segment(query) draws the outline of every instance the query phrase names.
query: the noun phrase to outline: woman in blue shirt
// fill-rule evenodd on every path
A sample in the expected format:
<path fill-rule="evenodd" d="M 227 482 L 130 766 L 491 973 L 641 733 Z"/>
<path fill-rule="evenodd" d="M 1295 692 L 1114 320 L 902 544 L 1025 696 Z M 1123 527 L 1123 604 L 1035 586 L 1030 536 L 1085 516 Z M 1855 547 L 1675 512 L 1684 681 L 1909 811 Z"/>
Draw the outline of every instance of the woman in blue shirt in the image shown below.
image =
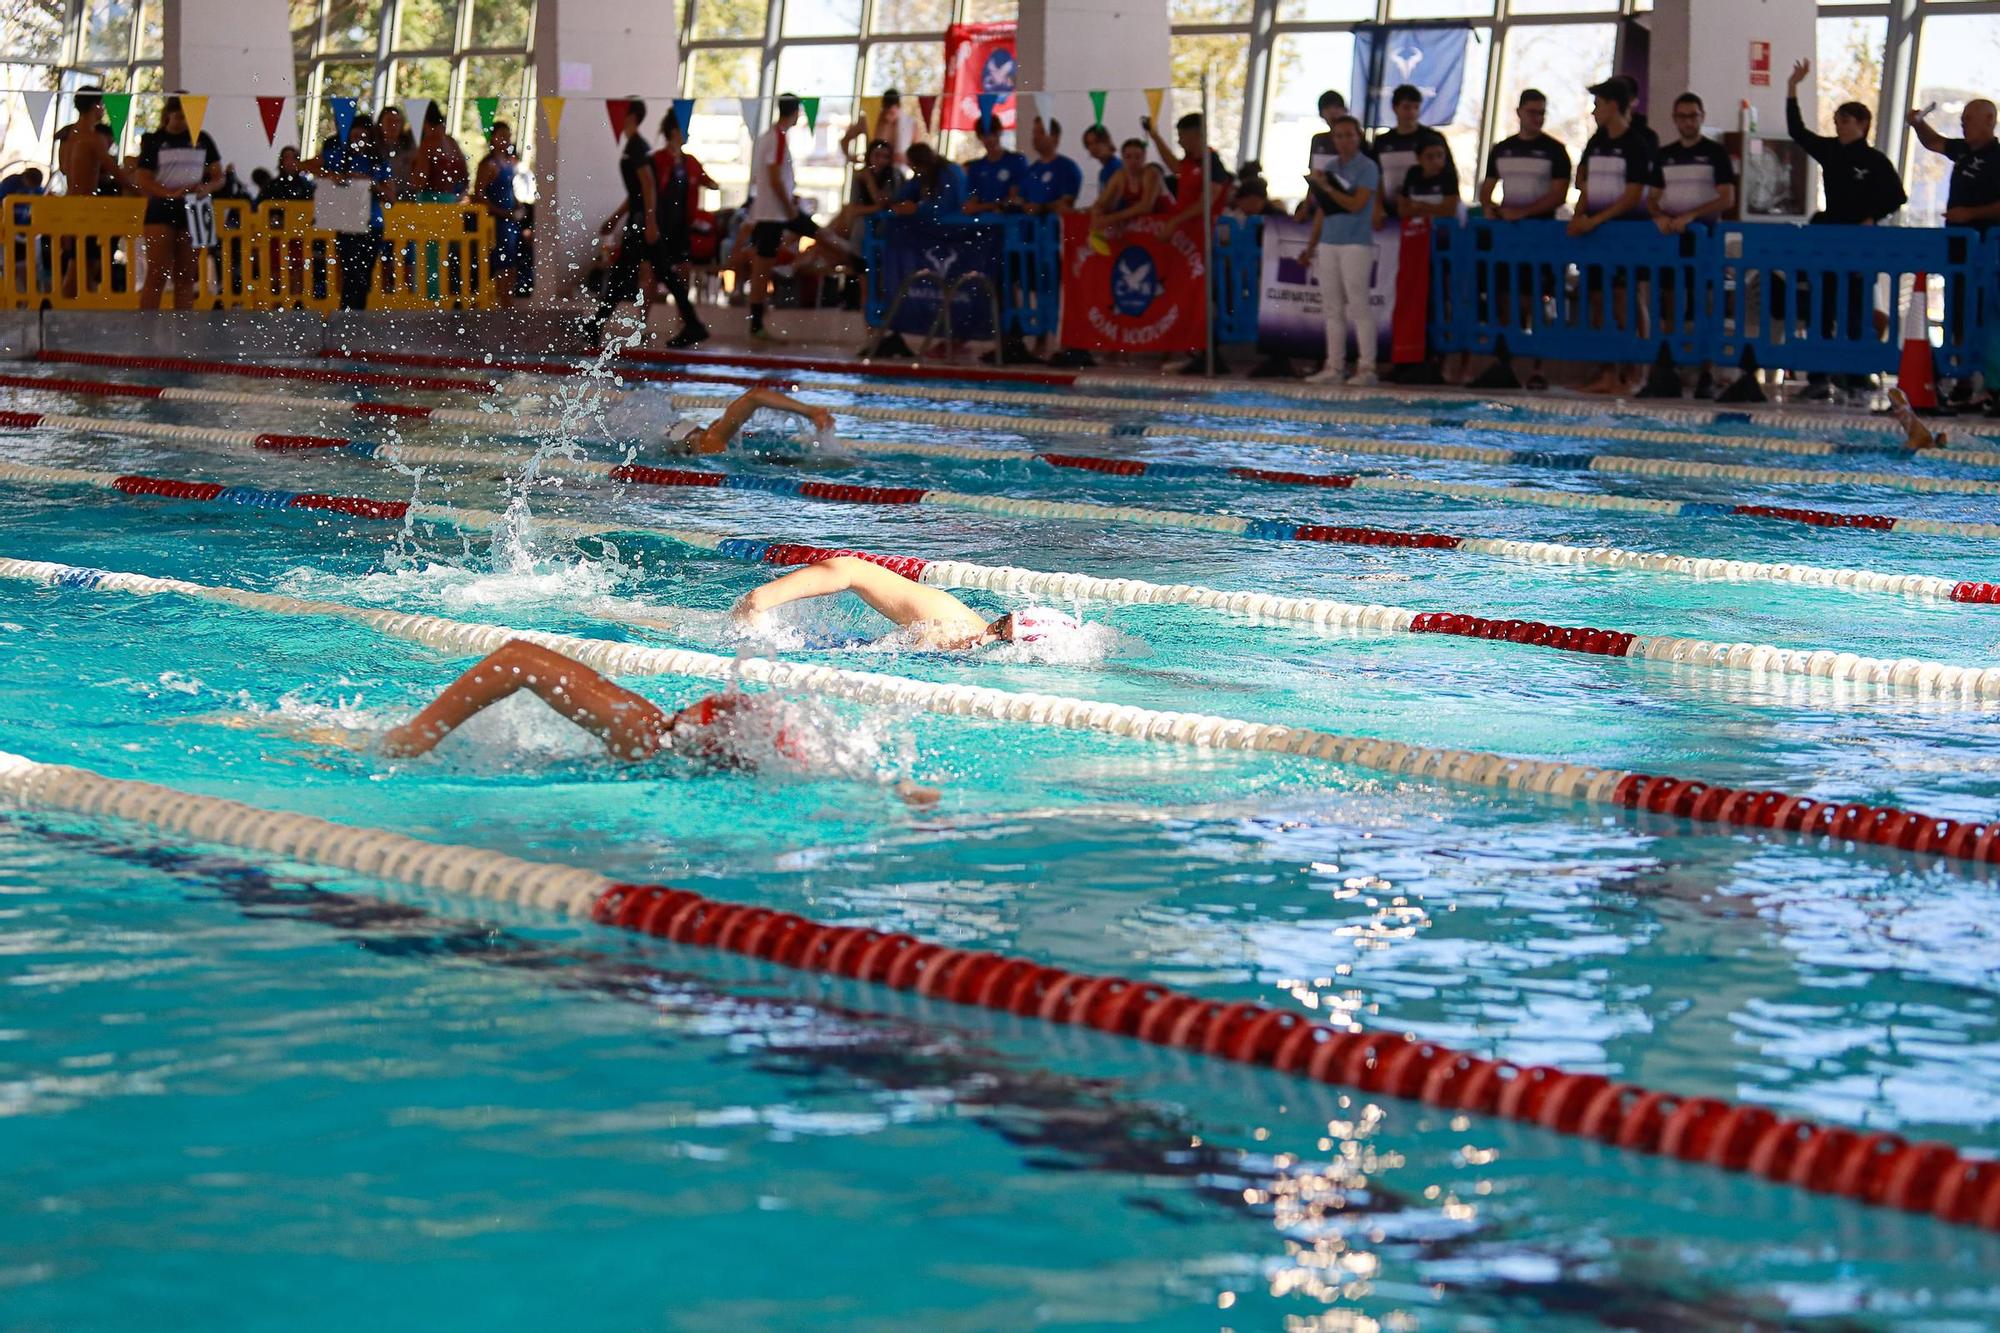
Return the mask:
<path fill-rule="evenodd" d="M 908 150 L 907 159 L 913 177 L 904 187 L 892 211 L 901 216 L 916 215 L 930 221 L 963 215 L 968 180 L 962 167 L 941 157 L 927 144 L 915 144 Z"/>

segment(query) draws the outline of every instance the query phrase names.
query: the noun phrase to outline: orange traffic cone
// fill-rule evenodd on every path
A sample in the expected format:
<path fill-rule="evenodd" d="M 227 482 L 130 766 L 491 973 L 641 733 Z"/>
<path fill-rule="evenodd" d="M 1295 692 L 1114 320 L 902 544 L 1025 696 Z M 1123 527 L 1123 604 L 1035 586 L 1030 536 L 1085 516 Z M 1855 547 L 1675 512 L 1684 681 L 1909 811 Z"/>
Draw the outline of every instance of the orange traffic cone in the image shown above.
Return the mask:
<path fill-rule="evenodd" d="M 1903 338 L 1898 384 L 1912 409 L 1919 411 L 1934 411 L 1938 406 L 1935 384 L 1934 361 L 1927 330 L 1928 274 L 1919 272 L 1913 275 L 1911 293 L 1903 315 Z"/>

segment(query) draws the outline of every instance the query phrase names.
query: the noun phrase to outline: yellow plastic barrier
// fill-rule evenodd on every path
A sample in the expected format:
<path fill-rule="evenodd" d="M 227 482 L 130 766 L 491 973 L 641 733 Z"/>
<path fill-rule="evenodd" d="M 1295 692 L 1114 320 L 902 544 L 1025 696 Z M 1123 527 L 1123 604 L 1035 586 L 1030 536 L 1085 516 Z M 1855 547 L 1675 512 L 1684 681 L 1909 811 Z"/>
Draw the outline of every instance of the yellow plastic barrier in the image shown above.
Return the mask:
<path fill-rule="evenodd" d="M 139 310 L 145 272 L 143 200 L 131 198 L 14 197 L 0 206 L 0 308 L 26 309 Z M 215 201 L 217 246 L 202 258 L 195 308 L 334 310 L 340 297 L 334 233 L 315 229 L 312 204 L 280 202 L 254 207 L 241 200 Z M 401 310 L 494 308 L 498 295 L 489 267 L 496 234 L 492 217 L 482 208 L 445 204 L 397 204 L 385 210 L 384 254 L 368 308 Z M 171 285 L 162 294 L 162 306 L 173 306 Z"/>
<path fill-rule="evenodd" d="M 325 313 L 338 308 L 340 289 L 334 233 L 314 229 L 314 204 L 307 202 L 276 201 L 259 206 L 255 212 L 255 241 L 252 252 L 257 269 L 256 291 L 259 309 L 301 309 Z"/>
<path fill-rule="evenodd" d="M 369 303 L 371 309 L 409 310 L 494 308 L 497 304 L 497 292 L 489 267 L 496 239 L 493 217 L 484 208 L 455 204 L 399 203 L 385 209 L 384 250 Z"/>

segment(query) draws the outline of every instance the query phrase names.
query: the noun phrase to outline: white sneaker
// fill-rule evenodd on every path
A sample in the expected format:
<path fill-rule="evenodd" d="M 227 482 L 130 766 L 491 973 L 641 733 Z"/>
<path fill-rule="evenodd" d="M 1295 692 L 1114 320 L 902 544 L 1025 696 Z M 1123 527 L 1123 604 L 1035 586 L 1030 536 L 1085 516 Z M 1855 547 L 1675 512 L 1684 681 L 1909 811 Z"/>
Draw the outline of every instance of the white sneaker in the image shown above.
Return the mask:
<path fill-rule="evenodd" d="M 1337 385 L 1346 383 L 1346 377 L 1342 368 L 1337 365 L 1329 364 L 1327 367 L 1305 378 L 1304 383 L 1318 385 Z"/>
<path fill-rule="evenodd" d="M 1371 370 L 1358 370 L 1345 380 L 1346 386 L 1354 388 L 1368 388 L 1377 386 L 1377 375 Z"/>

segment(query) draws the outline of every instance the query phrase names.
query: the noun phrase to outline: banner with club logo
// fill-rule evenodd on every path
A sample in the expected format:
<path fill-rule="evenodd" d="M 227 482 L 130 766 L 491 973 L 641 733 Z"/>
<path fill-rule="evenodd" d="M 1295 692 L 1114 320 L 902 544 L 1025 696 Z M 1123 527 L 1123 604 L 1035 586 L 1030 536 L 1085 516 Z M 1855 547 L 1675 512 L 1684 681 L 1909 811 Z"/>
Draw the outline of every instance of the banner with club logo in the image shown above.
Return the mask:
<path fill-rule="evenodd" d="M 945 83 L 936 131 L 973 131 L 983 114 L 996 114 L 1004 131 L 1016 128 L 1016 24 L 1012 21 L 953 25 L 947 29 L 945 44 Z"/>
<path fill-rule="evenodd" d="M 1210 280 L 1198 221 L 1175 229 L 1159 218 L 1139 219 L 1093 236 L 1091 216 L 1072 213 L 1063 217 L 1063 251 L 1061 342 L 1068 349 L 1115 352 L 1181 352 L 1202 350 L 1206 340 Z"/>
<path fill-rule="evenodd" d="M 926 221 L 915 218 L 883 218 L 874 224 L 882 230 L 881 263 L 873 279 L 881 284 L 884 299 L 892 303 L 912 276 L 928 269 L 937 279 L 911 284 L 890 325 L 896 332 L 924 335 L 933 330 L 946 289 L 953 290 L 951 332 L 958 338 L 988 339 L 993 337 L 993 292 L 998 291 L 1004 308 L 1003 229 L 993 225 Z M 965 281 L 967 274 L 982 274 L 987 281 Z"/>
<path fill-rule="evenodd" d="M 1307 270 L 1300 258 L 1310 234 L 1310 224 L 1268 217 L 1264 221 L 1257 345 L 1262 352 L 1319 360 L 1325 356 L 1324 319 L 1317 274 Z M 1370 293 L 1381 344 L 1387 349 L 1394 331 L 1402 239 L 1397 227 L 1380 228 L 1374 235 L 1375 261 Z"/>

